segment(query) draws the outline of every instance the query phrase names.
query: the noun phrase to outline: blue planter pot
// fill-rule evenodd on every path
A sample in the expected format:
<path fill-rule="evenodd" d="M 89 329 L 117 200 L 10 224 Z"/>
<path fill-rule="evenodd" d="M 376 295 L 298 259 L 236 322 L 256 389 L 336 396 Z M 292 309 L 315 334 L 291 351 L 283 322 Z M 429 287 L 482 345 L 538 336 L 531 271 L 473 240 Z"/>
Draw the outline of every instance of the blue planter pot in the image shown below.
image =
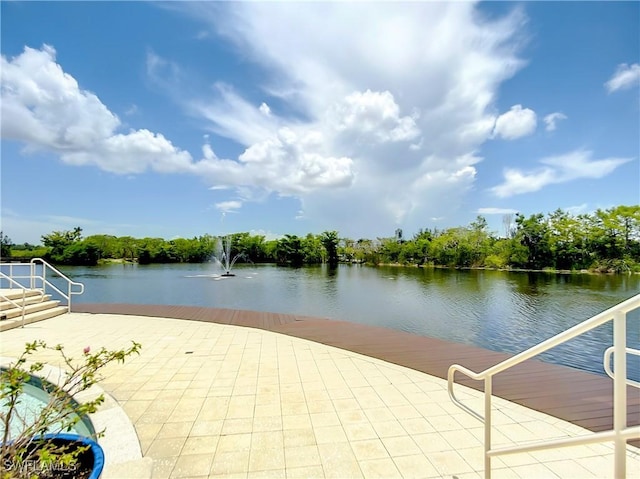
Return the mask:
<path fill-rule="evenodd" d="M 95 441 L 89 438 L 75 434 L 69 433 L 60 433 L 58 434 L 49 434 L 43 435 L 44 439 L 52 441 L 57 444 L 71 444 L 75 443 L 81 446 L 90 446 L 88 450 L 82 453 L 78 458 L 79 465 L 91 469 L 91 474 L 88 479 L 99 479 L 104 467 L 104 453 L 100 445 Z"/>

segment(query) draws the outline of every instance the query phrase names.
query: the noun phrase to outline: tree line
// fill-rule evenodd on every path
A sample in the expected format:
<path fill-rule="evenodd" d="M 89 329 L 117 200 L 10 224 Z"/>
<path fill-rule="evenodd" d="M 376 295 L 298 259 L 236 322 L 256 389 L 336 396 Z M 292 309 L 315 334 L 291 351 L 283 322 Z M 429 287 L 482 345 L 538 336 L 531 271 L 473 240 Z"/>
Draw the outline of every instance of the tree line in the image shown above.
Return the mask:
<path fill-rule="evenodd" d="M 539 213 L 526 217 L 521 214 L 504 216 L 505 230 L 502 235 L 489 231 L 486 219 L 480 215 L 467 226 L 442 229 L 423 229 L 406 239 L 399 228 L 393 236 L 373 239 L 358 239 L 340 238 L 336 230 L 301 236 L 287 234 L 278 239 L 268 240 L 263 236 L 244 232 L 229 235 L 231 256 L 241 255 L 244 260 L 259 263 L 269 262 L 293 266 L 309 264 L 346 262 L 376 265 L 382 264 L 425 265 L 468 268 L 582 270 L 605 272 L 640 272 L 640 205 L 599 209 L 593 213 L 575 215 L 560 209 L 546 215 Z M 142 264 L 157 263 L 202 263 L 220 256 L 222 239 L 208 234 L 188 239 L 136 238 L 130 236 L 96 235 L 82 237 L 82 228 L 69 231 L 55 231 L 42 237 L 42 246 L 15 245 L 1 232 L 2 256 L 22 257 L 41 256 L 55 264 L 94 265 L 104 260 L 121 259 Z"/>

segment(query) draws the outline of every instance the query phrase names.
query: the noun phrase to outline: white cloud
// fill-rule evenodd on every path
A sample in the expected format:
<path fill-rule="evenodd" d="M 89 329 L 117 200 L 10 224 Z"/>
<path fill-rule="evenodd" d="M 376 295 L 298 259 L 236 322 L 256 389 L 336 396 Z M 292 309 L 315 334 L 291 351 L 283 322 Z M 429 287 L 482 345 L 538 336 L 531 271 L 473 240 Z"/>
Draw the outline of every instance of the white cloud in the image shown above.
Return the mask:
<path fill-rule="evenodd" d="M 260 112 L 264 114 L 266 116 L 270 116 L 271 114 L 271 110 L 269 106 L 266 103 L 262 102 L 259 108 Z"/>
<path fill-rule="evenodd" d="M 235 212 L 242 207 L 243 202 L 236 200 L 226 201 L 220 202 L 215 204 L 216 209 L 217 209 L 223 213 Z"/>
<path fill-rule="evenodd" d="M 563 210 L 573 215 L 577 215 L 588 212 L 588 205 L 587 203 L 583 203 L 579 205 L 570 206 L 563 208 Z"/>
<path fill-rule="evenodd" d="M 496 120 L 494 101 L 500 84 L 514 75 L 525 63 L 518 57 L 524 16 L 518 8 L 500 18 L 486 19 L 471 2 L 417 2 L 398 5 L 391 3 L 288 3 L 284 4 L 183 2 L 169 7 L 188 11 L 199 21 L 207 22 L 212 33 L 233 42 L 247 62 L 258 64 L 263 80 L 249 96 L 235 87 L 218 81 L 209 92 L 191 88 L 188 75 L 177 64 L 150 51 L 147 56 L 147 74 L 154 83 L 183 104 L 186 112 L 202 120 L 204 130 L 234 141 L 244 149 L 236 158 L 217 157 L 214 136 L 205 141 L 199 161 L 157 132 L 142 129 L 123 133 L 121 121 L 92 93 L 85 90 L 55 62 L 54 49 L 28 50 L 14 60 L 2 60 L 3 104 L 3 136 L 26 142 L 33 149 L 47 149 L 59 154 L 63 162 L 78 165 L 93 165 L 115 173 L 134 174 L 149 170 L 171 173 L 189 173 L 204 177 L 213 188 L 232 188 L 231 196 L 245 202 L 273 194 L 299 197 L 305 217 L 319 227 L 339 227 L 344 234 L 363 234 L 398 223 L 407 229 L 422 227 L 430 217 L 444 218 L 457 211 L 476 180 L 479 147 L 491 137 L 516 138 L 535 130 L 535 113 L 518 105 Z M 39 61 L 46 69 L 28 67 L 31 61 Z M 64 101 L 46 101 L 66 96 Z M 267 104 L 279 106 L 274 112 Z M 45 71 L 40 79 L 35 73 Z"/>
<path fill-rule="evenodd" d="M 485 208 L 479 208 L 477 211 L 478 214 L 487 215 L 496 215 L 513 214 L 518 213 L 518 210 L 509 208 L 483 207 Z"/>
<path fill-rule="evenodd" d="M 343 132 L 355 136 L 358 141 L 389 142 L 405 141 L 415 139 L 420 133 L 413 118 L 408 116 L 400 117 L 399 107 L 391 93 L 387 91 L 381 92 L 374 92 L 367 90 L 363 92 L 353 92 L 331 110 L 329 114 L 338 132 Z"/>
<path fill-rule="evenodd" d="M 543 120 L 546 126 L 546 131 L 556 131 L 556 125 L 557 121 L 567 119 L 567 116 L 560 112 L 555 112 L 545 116 Z"/>
<path fill-rule="evenodd" d="M 193 101 L 189 103 L 188 108 L 192 113 L 208 120 L 207 127 L 214 133 L 234 140 L 245 147 L 272 137 L 276 133 L 280 125 L 277 119 L 271 115 L 265 114 L 264 107 L 254 105 L 243 98 L 229 85 L 219 82 L 214 85 L 214 95 L 213 99 Z M 169 89 L 175 89 L 175 84 L 169 83 Z"/>
<path fill-rule="evenodd" d="M 104 105 L 95 94 L 80 88 L 76 80 L 55 62 L 55 48 L 45 45 L 40 51 L 25 46 L 23 53 L 12 59 L 1 58 L 2 84 L 2 138 L 23 141 L 27 146 L 27 150 L 48 150 L 57 153 L 63 162 L 74 165 L 94 165 L 106 171 L 121 174 L 139 173 L 149 169 L 162 172 L 174 172 L 187 171 L 193 166 L 190 154 L 175 147 L 164 136 L 145 130 L 133 130 L 128 133 L 115 133 L 121 125 L 120 119 Z"/>
<path fill-rule="evenodd" d="M 631 88 L 635 85 L 640 84 L 640 64 L 635 63 L 631 65 L 624 63 L 618 66 L 615 73 L 613 75 L 604 85 L 606 90 L 610 93 L 620 90 Z"/>
<path fill-rule="evenodd" d="M 532 109 L 524 108 L 519 104 L 511 107 L 509 111 L 501 115 L 497 118 L 493 132 L 494 136 L 508 140 L 512 140 L 532 134 L 536 130 L 537 119 L 536 114 Z"/>
<path fill-rule="evenodd" d="M 609 174 L 622 165 L 633 160 L 629 158 L 618 158 L 592 159 L 592 151 L 577 150 L 560 156 L 550 157 L 540 160 L 541 167 L 527 172 L 517 169 L 509 168 L 504 171 L 504 182 L 490 189 L 497 197 L 508 197 L 520 194 L 538 191 L 548 185 L 563 183 L 580 179 L 591 178 L 601 178 Z"/>
<path fill-rule="evenodd" d="M 201 171 L 221 185 L 238 186 L 300 197 L 304 217 L 319 226 L 340 227 L 358 234 L 395 223 L 407 228 L 423 227 L 428 218 L 447 216 L 456 211 L 475 181 L 479 147 L 492 136 L 496 121 L 493 104 L 499 84 L 514 75 L 524 62 L 517 57 L 524 16 L 517 8 L 504 17 L 490 21 L 480 15 L 472 2 L 422 2 L 402 4 L 314 3 L 261 4 L 236 2 L 223 4 L 185 3 L 178 6 L 198 20 L 208 21 L 213 31 L 234 44 L 244 57 L 260 66 L 264 81 L 259 86 L 268 97 L 255 102 L 229 86 L 217 84 L 210 96 L 185 96 L 183 102 L 191 113 L 205 119 L 208 130 L 240 143 L 246 150 L 234 160 L 205 155 Z M 504 118 L 503 136 L 520 136 L 535 126 L 535 112 L 523 109 Z M 280 104 L 287 117 L 265 108 L 271 97 Z M 287 34 L 295 25 L 295 41 Z"/>

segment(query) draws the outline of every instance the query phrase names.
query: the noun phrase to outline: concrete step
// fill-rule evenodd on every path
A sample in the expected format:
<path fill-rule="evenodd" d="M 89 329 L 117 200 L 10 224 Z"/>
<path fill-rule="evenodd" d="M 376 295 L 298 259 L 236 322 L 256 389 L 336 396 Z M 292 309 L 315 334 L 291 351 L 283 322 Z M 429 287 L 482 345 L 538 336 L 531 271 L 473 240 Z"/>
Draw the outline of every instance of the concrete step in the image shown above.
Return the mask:
<path fill-rule="evenodd" d="M 25 314 L 29 314 L 57 307 L 61 302 L 57 300 L 46 300 L 48 301 L 36 302 L 31 304 L 27 304 L 24 308 Z M 9 309 L 4 309 L 0 311 L 0 319 L 10 319 L 22 316 L 22 308 L 17 308 L 11 304 L 12 307 Z"/>
<path fill-rule="evenodd" d="M 6 311 L 11 310 L 16 308 L 15 304 L 22 306 L 23 302 L 23 298 L 22 297 L 13 299 L 13 303 L 0 298 L 0 315 Z M 49 301 L 52 296 L 47 294 L 42 296 L 38 295 L 34 295 L 26 296 L 24 300 L 24 306 L 35 304 L 43 303 Z"/>
<path fill-rule="evenodd" d="M 2 299 L 2 303 L 5 303 L 4 298 L 7 298 L 16 302 L 21 301 L 23 297 L 23 290 L 19 288 L 2 288 L 0 291 L 0 299 Z M 40 297 L 42 290 L 40 289 L 25 289 L 25 298 L 30 301 L 37 301 Z"/>
<path fill-rule="evenodd" d="M 25 316 L 24 325 L 33 323 L 54 317 L 67 313 L 68 309 L 66 306 L 55 306 L 44 310 L 30 313 Z M 14 318 L 4 320 L 0 320 L 0 332 L 22 326 L 22 315 Z"/>

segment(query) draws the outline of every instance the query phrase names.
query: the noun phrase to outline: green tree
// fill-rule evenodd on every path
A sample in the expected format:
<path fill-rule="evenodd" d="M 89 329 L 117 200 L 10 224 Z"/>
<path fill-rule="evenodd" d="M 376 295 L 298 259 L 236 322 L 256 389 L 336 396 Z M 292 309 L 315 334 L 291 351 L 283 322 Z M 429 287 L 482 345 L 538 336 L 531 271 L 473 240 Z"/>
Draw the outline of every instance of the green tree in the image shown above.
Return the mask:
<path fill-rule="evenodd" d="M 535 214 L 526 219 L 521 213 L 516 214 L 516 223 L 517 225 L 516 238 L 527 250 L 527 257 L 525 267 L 535 269 L 541 269 L 545 267 L 551 266 L 552 262 L 551 252 L 549 246 L 549 227 L 542 214 Z"/>
<path fill-rule="evenodd" d="M 0 231 L 0 257 L 7 258 L 11 256 L 11 252 L 12 242 L 10 238 L 3 233 L 3 231 Z"/>
<path fill-rule="evenodd" d="M 315 264 L 322 263 L 326 256 L 320 236 L 310 233 L 302 240 L 303 256 L 303 262 L 306 264 Z"/>
<path fill-rule="evenodd" d="M 282 265 L 301 266 L 304 261 L 304 255 L 303 246 L 301 238 L 295 235 L 286 235 L 277 241 L 276 252 L 277 262 Z"/>
<path fill-rule="evenodd" d="M 590 261 L 588 253 L 586 250 L 586 234 L 585 224 L 577 218 L 562 210 L 559 209 L 548 216 L 549 234 L 549 247 L 553 260 L 553 266 L 557 269 L 580 269 L 588 267 Z"/>
<path fill-rule="evenodd" d="M 55 231 L 48 235 L 44 235 L 41 237 L 43 245 L 48 248 L 50 248 L 49 254 L 47 256 L 52 262 L 57 263 L 69 264 L 68 260 L 80 251 L 76 248 L 75 250 L 65 254 L 66 249 L 82 240 L 82 228 L 77 227 L 72 230 L 64 231 Z"/>
<path fill-rule="evenodd" d="M 322 245 L 326 251 L 327 257 L 327 261 L 329 265 L 334 266 L 338 264 L 338 253 L 339 239 L 337 231 L 326 231 L 321 234 L 321 239 Z"/>

